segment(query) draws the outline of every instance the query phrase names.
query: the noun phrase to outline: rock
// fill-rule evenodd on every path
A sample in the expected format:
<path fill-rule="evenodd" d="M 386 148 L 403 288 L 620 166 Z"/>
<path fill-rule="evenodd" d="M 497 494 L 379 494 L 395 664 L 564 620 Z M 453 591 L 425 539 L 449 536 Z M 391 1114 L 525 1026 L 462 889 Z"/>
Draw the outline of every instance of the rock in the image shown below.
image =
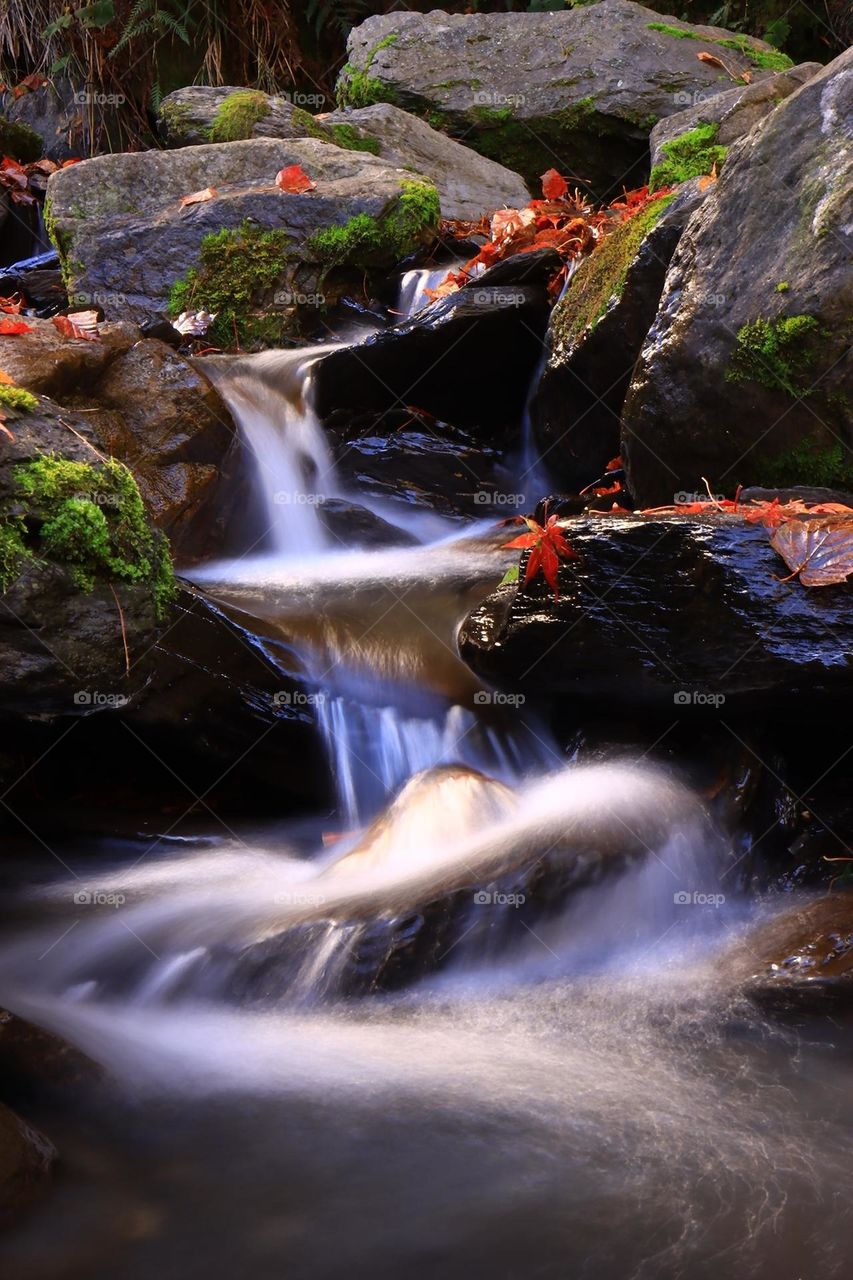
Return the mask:
<path fill-rule="evenodd" d="M 391 168 L 372 155 L 349 151 L 314 140 L 257 139 L 166 151 L 150 151 L 99 156 L 51 175 L 48 186 L 48 226 L 62 257 L 72 293 L 89 295 L 108 315 L 143 320 L 168 309 L 203 308 L 218 314 L 210 339 L 220 344 L 280 341 L 298 331 L 299 315 L 335 301 L 337 275 L 346 267 L 357 268 L 359 280 L 367 267 L 391 266 L 432 236 L 440 213 L 435 188 L 415 174 Z M 297 164 L 316 182 L 316 191 L 287 195 L 275 185 L 276 173 Z M 211 187 L 216 197 L 183 208 L 182 197 Z"/>
<path fill-rule="evenodd" d="M 0 1009 L 0 1086 L 4 1102 L 30 1101 L 35 1098 L 54 1100 L 97 1084 L 103 1079 L 103 1069 L 74 1046 L 56 1035 L 4 1009 Z"/>
<path fill-rule="evenodd" d="M 847 587 L 808 590 L 795 581 L 779 582 L 786 569 L 761 528 L 730 517 L 604 517 L 570 520 L 564 531 L 582 560 L 560 565 L 558 602 L 540 576 L 526 588 L 501 587 L 466 618 L 459 635 L 460 654 L 478 677 L 500 688 L 525 691 L 529 703 L 549 706 L 557 696 L 597 707 L 657 711 L 672 718 L 750 715 L 758 709 L 778 721 L 818 721 L 841 714 L 851 701 L 851 661 L 838 642 L 853 620 L 853 597 Z"/>
<path fill-rule="evenodd" d="M 325 528 L 345 547 L 359 546 L 372 547 L 406 546 L 417 545 L 418 539 L 404 529 L 389 522 L 363 506 L 341 499 L 327 498 L 318 508 L 318 513 Z"/>
<path fill-rule="evenodd" d="M 51 251 L 15 263 L 0 272 L 0 296 L 7 297 L 19 293 L 24 297 L 26 305 L 42 314 L 52 315 L 66 308 L 68 301 L 62 277 L 57 252 Z M 0 225 L 2 225 L 2 212 L 0 212 Z"/>
<path fill-rule="evenodd" d="M 323 141 L 336 142 L 335 134 L 307 112 L 280 95 L 270 95 L 258 90 L 232 86 L 219 87 L 192 85 L 171 92 L 163 98 L 158 113 L 158 131 L 169 148 L 238 141 L 253 138 L 294 139 L 316 138 Z"/>
<path fill-rule="evenodd" d="M 26 322 L 32 331 L 23 335 L 0 337 L 0 367 L 18 384 L 35 393 L 56 399 L 86 395 L 115 358 L 127 351 L 139 338 L 139 331 L 135 325 L 122 322 L 100 325 L 98 342 L 63 339 L 51 321 L 28 317 Z"/>
<path fill-rule="evenodd" d="M 44 157 L 59 163 L 65 160 L 82 156 L 86 152 L 83 118 L 85 114 L 82 103 L 76 100 L 80 96 L 67 81 L 55 77 L 36 89 L 25 92 L 16 97 L 10 91 L 1 96 L 0 108 L 10 121 L 26 126 L 39 136 L 38 154 L 32 158 Z"/>
<path fill-rule="evenodd" d="M 539 176 L 550 167 L 587 182 L 602 196 L 641 184 L 648 160 L 647 137 L 658 120 L 682 109 L 683 95 L 702 93 L 731 83 L 723 71 L 696 58 L 702 50 L 724 58 L 735 74 L 749 69 L 757 80 L 766 68 L 779 70 L 791 62 L 764 43 L 717 27 L 695 26 L 662 16 L 629 0 L 604 0 L 593 6 L 578 6 L 564 12 L 464 14 L 397 12 L 370 17 L 352 30 L 348 42 L 348 61 L 338 80 L 339 104 L 359 107 L 390 100 L 522 174 L 538 190 Z"/>
<path fill-rule="evenodd" d="M 750 927 L 741 942 L 736 943 L 721 960 L 721 976 L 742 985 L 749 996 L 764 1006 L 775 1010 L 804 1009 L 823 1012 L 840 1005 L 849 1006 L 853 997 L 853 893 L 841 889 L 813 899 L 801 900 L 765 921 Z"/>
<path fill-rule="evenodd" d="M 853 292 L 849 263 L 853 205 L 853 51 L 846 52 L 781 103 L 754 132 L 731 146 L 720 178 L 686 228 L 669 269 L 658 315 L 643 346 L 623 412 L 623 449 L 631 491 L 642 506 L 671 502 L 675 490 L 695 490 L 705 475 L 714 489 L 733 493 L 737 485 L 813 484 L 848 487 L 853 360 L 848 339 Z"/>
<path fill-rule="evenodd" d="M 7 1226 L 14 1222 L 44 1191 L 57 1155 L 56 1150 L 47 1138 L 31 1127 L 6 1107 L 0 1105 L 0 1226 Z"/>
<path fill-rule="evenodd" d="M 702 124 L 716 124 L 718 128 L 714 141 L 716 145 L 727 146 L 746 134 L 784 99 L 801 87 L 806 81 L 822 70 L 821 63 L 803 63 L 755 82 L 726 89 L 720 88 L 692 98 L 688 93 L 682 96 L 686 109 L 664 118 L 655 125 L 650 136 L 651 163 L 653 169 L 665 159 L 664 146 Z"/>
<path fill-rule="evenodd" d="M 514 208 L 525 207 L 531 195 L 519 174 L 455 141 L 415 116 L 388 103 L 382 102 L 365 107 L 329 113 L 322 117 L 324 125 L 341 126 L 367 141 L 374 140 L 380 159 L 396 168 L 409 168 L 432 179 L 439 192 L 442 217 L 449 220 L 479 220 L 483 215 L 508 206 Z"/>
<path fill-rule="evenodd" d="M 551 316 L 548 338 L 548 358 L 530 402 L 530 421 L 542 463 L 566 488 L 580 490 L 603 474 L 607 463 L 619 453 L 621 411 L 636 359 L 656 313 L 668 266 L 687 220 L 705 197 L 696 181 L 685 185 L 675 197 L 662 197 L 615 229 L 592 255 L 581 262 Z"/>
<path fill-rule="evenodd" d="M 500 432 L 517 427 L 540 356 L 550 308 L 544 288 L 526 285 L 491 285 L 478 281 L 431 304 L 417 314 L 351 348 L 340 349 L 319 360 L 314 367 L 315 406 L 321 418 L 357 405 L 359 410 L 385 412 L 397 407 L 414 405 L 437 418 L 480 433 L 491 443 Z M 501 378 L 483 377 L 483 370 L 501 369 Z"/>

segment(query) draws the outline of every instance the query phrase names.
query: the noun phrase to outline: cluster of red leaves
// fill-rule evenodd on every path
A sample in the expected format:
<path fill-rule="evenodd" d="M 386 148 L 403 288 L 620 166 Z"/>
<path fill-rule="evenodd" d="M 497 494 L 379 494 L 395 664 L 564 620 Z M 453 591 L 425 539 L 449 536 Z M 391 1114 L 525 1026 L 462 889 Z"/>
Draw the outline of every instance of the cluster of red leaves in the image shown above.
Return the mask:
<path fill-rule="evenodd" d="M 15 101 L 29 92 L 34 92 L 50 83 L 46 78 L 36 73 L 32 73 L 13 86 L 0 81 L 0 93 L 10 93 Z"/>
<path fill-rule="evenodd" d="M 535 578 L 540 571 L 553 592 L 555 601 L 559 599 L 558 570 L 561 559 L 574 560 L 579 558 L 559 528 L 557 514 L 546 518 L 545 526 L 541 525 L 531 517 L 518 517 L 519 521 L 527 524 L 528 532 L 503 545 L 507 549 L 530 550 L 525 570 L 523 585 L 527 584 Z"/>
<path fill-rule="evenodd" d="M 10 157 L 3 155 L 0 159 L 0 186 L 9 191 L 12 201 L 19 204 L 34 204 L 37 199 L 36 191 L 42 192 L 46 186 L 47 178 L 58 169 L 79 163 L 79 159 L 69 159 L 60 164 L 48 159 L 41 159 L 24 166 Z"/>
<path fill-rule="evenodd" d="M 648 186 L 629 192 L 606 207 L 596 209 L 578 189 L 570 190 L 567 181 L 553 168 L 541 177 L 543 198 L 531 200 L 524 209 L 503 209 L 477 222 L 444 221 L 441 225 L 440 234 L 464 239 L 472 236 L 487 236 L 487 241 L 476 255 L 456 271 L 451 271 L 436 289 L 427 291 L 433 300 L 456 291 L 471 280 L 476 272 L 513 255 L 548 248 L 554 248 L 563 260 L 563 266 L 548 286 L 553 297 L 558 295 L 568 274 L 568 262 L 591 252 L 598 240 L 616 225 L 643 209 L 650 199 L 666 192 L 649 193 Z"/>

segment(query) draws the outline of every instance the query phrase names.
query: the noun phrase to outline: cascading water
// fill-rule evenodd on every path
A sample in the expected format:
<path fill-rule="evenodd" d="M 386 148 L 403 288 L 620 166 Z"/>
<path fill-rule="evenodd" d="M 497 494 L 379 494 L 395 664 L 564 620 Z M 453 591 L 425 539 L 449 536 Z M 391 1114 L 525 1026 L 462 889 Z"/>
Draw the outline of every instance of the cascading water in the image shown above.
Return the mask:
<path fill-rule="evenodd" d="M 463 259 L 457 259 L 438 267 L 412 269 L 402 274 L 396 311 L 403 317 L 411 317 L 430 304 L 431 300 L 428 291 L 436 289 L 445 279 L 449 271 L 456 270 L 462 263 Z"/>

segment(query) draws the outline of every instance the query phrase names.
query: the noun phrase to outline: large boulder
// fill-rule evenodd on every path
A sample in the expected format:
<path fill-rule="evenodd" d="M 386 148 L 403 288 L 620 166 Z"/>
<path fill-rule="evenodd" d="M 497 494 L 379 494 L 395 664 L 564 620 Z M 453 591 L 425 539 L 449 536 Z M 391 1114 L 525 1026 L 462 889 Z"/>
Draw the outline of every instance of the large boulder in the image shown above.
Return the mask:
<path fill-rule="evenodd" d="M 43 1193 L 49 1180 L 57 1154 L 51 1142 L 5 1106 L 0 1106 L 0 1226 L 8 1227 Z"/>
<path fill-rule="evenodd" d="M 661 196 L 614 229 L 578 267 L 552 314 L 548 334 L 548 356 L 529 406 L 531 426 L 542 464 L 569 490 L 581 489 L 603 474 L 607 462 L 618 454 L 620 445 L 620 414 L 639 352 L 656 313 L 668 266 L 687 220 L 704 197 L 697 180 L 685 185 L 676 196 Z"/>
<path fill-rule="evenodd" d="M 314 120 L 313 116 L 281 95 L 270 95 L 258 90 L 231 86 L 220 87 L 192 85 L 174 91 L 163 98 L 158 111 L 158 131 L 168 147 L 179 147 L 245 140 L 251 138 L 301 139 L 313 137 L 330 142 L 338 141 L 333 132 Z"/>
<path fill-rule="evenodd" d="M 462 145 L 417 117 L 389 103 L 382 102 L 356 109 L 341 110 L 322 116 L 323 123 L 337 129 L 340 137 L 353 136 L 367 147 L 372 141 L 381 160 L 397 168 L 410 168 L 431 178 L 439 191 L 442 217 L 446 219 L 474 220 L 503 207 L 524 207 L 529 201 L 529 192 L 522 177 L 505 166 Z"/>
<path fill-rule="evenodd" d="M 703 51 L 723 58 L 735 75 L 748 71 L 755 77 L 791 64 L 788 59 L 766 43 L 716 27 L 696 26 L 662 16 L 629 0 L 605 0 L 559 12 L 464 14 L 397 12 L 368 18 L 349 34 L 347 62 L 338 81 L 339 104 L 362 107 L 378 101 L 392 101 L 521 173 L 531 184 L 552 167 L 588 182 L 600 194 L 640 184 L 648 160 L 648 134 L 657 121 L 682 109 L 684 94 L 704 93 L 732 82 L 720 68 L 696 57 Z"/>
<path fill-rule="evenodd" d="M 788 571 L 762 528 L 734 517 L 716 515 L 704 517 L 603 516 L 570 521 L 564 531 L 581 560 L 560 564 L 558 601 L 540 576 L 524 586 L 504 585 L 470 613 L 459 633 L 459 652 L 478 677 L 505 690 L 522 690 L 530 702 L 550 705 L 556 696 L 602 708 L 642 708 L 674 718 L 753 715 L 757 708 L 780 719 L 835 717 L 851 700 L 851 659 L 838 643 L 853 622 L 853 596 L 847 586 L 807 590 L 797 581 L 779 582 Z"/>
<path fill-rule="evenodd" d="M 709 198 L 688 224 L 669 269 L 659 312 L 641 352 L 623 413 L 623 448 L 632 492 L 642 506 L 671 501 L 675 490 L 695 490 L 704 475 L 715 488 L 733 492 L 737 484 L 849 484 L 850 408 L 853 389 L 850 318 L 853 313 L 853 278 L 850 271 L 853 191 L 853 51 L 848 51 L 781 103 L 752 133 L 732 146 Z"/>
<path fill-rule="evenodd" d="M 107 315 L 138 319 L 167 311 L 206 308 L 219 316 L 211 337 L 222 345 L 236 340 L 277 342 L 298 331 L 300 316 L 335 300 L 334 270 L 351 266 L 362 275 L 366 268 L 391 266 L 433 236 L 439 214 L 438 196 L 433 185 L 410 171 L 393 169 L 373 155 L 345 150 L 316 140 L 256 139 L 173 150 L 101 155 L 50 176 L 46 223 L 61 254 L 70 293 L 89 296 Z M 275 183 L 278 171 L 298 164 L 317 188 L 296 194 L 283 192 Z M 183 198 L 210 189 L 215 194 L 194 204 L 182 205 Z"/>

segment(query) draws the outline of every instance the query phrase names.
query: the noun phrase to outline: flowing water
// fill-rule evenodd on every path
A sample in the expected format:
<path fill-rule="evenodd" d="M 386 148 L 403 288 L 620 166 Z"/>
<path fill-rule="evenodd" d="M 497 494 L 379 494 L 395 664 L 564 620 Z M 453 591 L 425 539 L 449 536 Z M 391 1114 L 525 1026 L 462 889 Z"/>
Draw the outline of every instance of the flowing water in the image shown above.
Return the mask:
<path fill-rule="evenodd" d="M 16 1280 L 213 1280 L 392 1276 L 593 1278 L 839 1277 L 848 1273 L 852 1182 L 849 1028 L 827 1022 L 772 1024 L 744 998 L 719 958 L 748 931 L 755 907 L 737 893 L 733 845 L 679 778 L 639 760 L 581 764 L 564 756 L 520 702 L 502 701 L 479 687 L 455 653 L 459 620 L 503 575 L 505 530 L 419 526 L 420 544 L 375 552 L 328 543 L 313 497 L 343 494 L 310 403 L 310 351 L 222 361 L 214 374 L 251 449 L 269 537 L 246 556 L 194 569 L 194 580 L 220 604 L 252 618 L 260 636 L 295 647 L 307 673 L 302 696 L 325 742 L 338 797 L 334 812 L 259 829 L 68 846 L 61 877 L 30 856 L 29 885 L 13 895 L 0 963 L 0 1002 L 70 1038 L 111 1073 L 89 1104 L 40 1120 L 63 1151 L 64 1171 L 54 1192 L 0 1248 L 4 1272 Z"/>

